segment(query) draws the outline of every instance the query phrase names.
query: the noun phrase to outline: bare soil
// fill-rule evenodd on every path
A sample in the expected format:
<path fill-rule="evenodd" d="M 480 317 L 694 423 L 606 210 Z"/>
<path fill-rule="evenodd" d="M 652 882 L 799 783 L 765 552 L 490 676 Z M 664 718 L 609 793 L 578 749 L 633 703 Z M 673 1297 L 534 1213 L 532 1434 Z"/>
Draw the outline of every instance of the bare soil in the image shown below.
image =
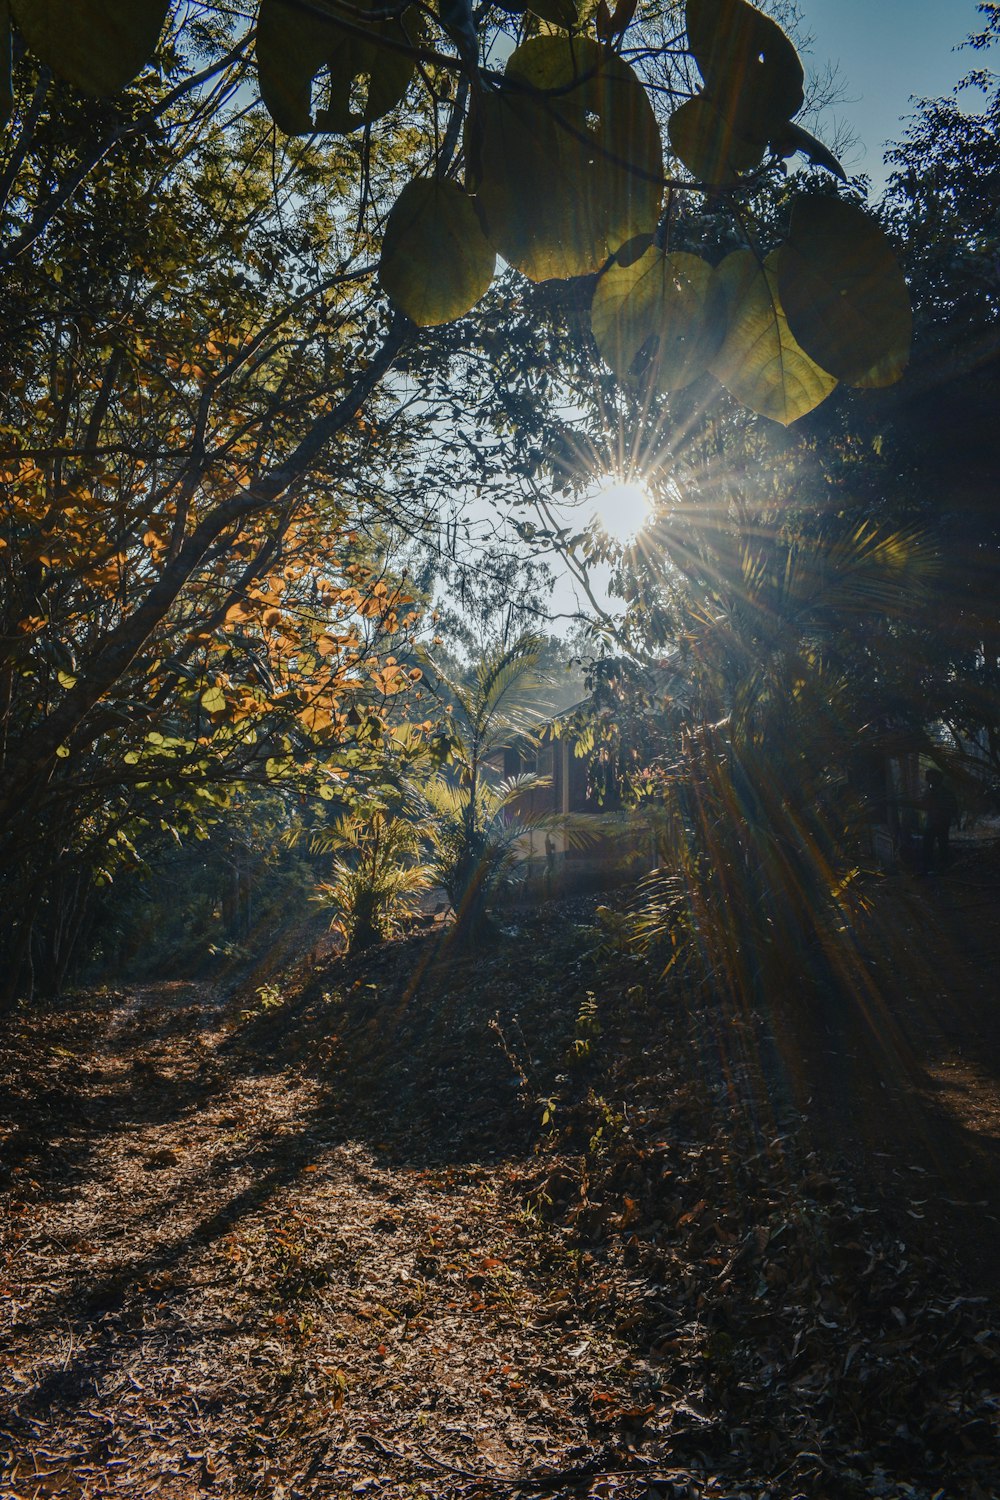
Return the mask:
<path fill-rule="evenodd" d="M 456 957 L 433 935 L 288 980 L 278 1005 L 191 982 L 88 994 L 14 1017 L 0 1046 L 0 1431 L 6 1442 L 0 1497 L 481 1497 L 513 1495 L 781 1500 L 874 1496 L 966 1500 L 999 1495 L 1000 1011 L 1000 866 L 988 850 L 963 853 L 944 880 L 881 882 L 859 939 L 867 980 L 847 1011 L 741 1016 L 715 1000 L 680 998 L 616 945 L 586 900 L 512 917 L 491 947 Z"/>

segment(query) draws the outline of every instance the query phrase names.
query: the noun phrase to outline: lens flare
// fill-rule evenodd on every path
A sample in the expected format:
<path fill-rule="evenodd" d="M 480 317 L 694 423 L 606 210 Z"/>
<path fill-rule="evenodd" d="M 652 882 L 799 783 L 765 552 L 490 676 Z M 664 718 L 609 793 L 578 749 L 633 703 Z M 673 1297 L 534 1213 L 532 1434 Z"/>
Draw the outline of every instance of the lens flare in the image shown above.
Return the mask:
<path fill-rule="evenodd" d="M 596 483 L 588 493 L 587 502 L 591 520 L 612 540 L 622 544 L 632 541 L 649 520 L 651 505 L 649 492 L 641 481 L 634 479 L 623 479 L 619 476 L 608 476 Z"/>

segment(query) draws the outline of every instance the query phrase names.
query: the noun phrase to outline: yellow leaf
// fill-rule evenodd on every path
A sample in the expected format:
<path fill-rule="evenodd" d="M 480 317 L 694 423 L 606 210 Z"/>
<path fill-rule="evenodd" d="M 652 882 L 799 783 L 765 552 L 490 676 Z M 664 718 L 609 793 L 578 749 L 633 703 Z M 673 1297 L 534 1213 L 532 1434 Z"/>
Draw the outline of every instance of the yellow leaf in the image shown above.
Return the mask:
<path fill-rule="evenodd" d="M 708 95 L 702 94 L 684 102 L 673 112 L 668 123 L 668 133 L 671 146 L 679 159 L 697 180 L 712 184 L 727 185 L 733 183 L 739 174 L 750 170 L 761 162 L 766 146 L 766 137 L 742 130 L 732 114 L 726 112 Z"/>
<path fill-rule="evenodd" d="M 457 184 L 435 179 L 414 179 L 404 187 L 388 218 L 379 269 L 379 281 L 393 303 L 420 327 L 435 326 L 461 317 L 479 301 L 489 286 L 495 270 L 496 254 L 484 235 L 472 201 Z"/>
<path fill-rule="evenodd" d="M 330 726 L 332 719 L 330 712 L 326 709 L 310 706 L 301 711 L 298 716 L 300 721 L 307 730 L 312 733 L 318 733 Z"/>
<path fill-rule="evenodd" d="M 226 707 L 226 698 L 224 693 L 218 685 L 214 685 L 201 695 L 201 704 L 205 711 L 210 714 L 223 712 Z"/>
<path fill-rule="evenodd" d="M 668 390 L 683 387 L 705 371 L 719 346 L 722 330 L 717 319 L 711 317 L 710 294 L 713 278 L 712 268 L 699 257 L 681 252 L 667 254 L 643 237 L 618 251 L 607 271 L 597 280 L 590 316 L 595 339 L 603 357 L 621 379 L 644 379 L 655 389 Z"/>
<path fill-rule="evenodd" d="M 761 265 L 750 250 L 732 252 L 716 269 L 717 293 L 726 331 L 722 346 L 709 368 L 738 401 L 758 413 L 786 426 L 817 406 L 837 386 L 835 378 L 822 369 L 803 351 L 793 337 L 778 296 L 778 277 L 773 254 Z"/>
<path fill-rule="evenodd" d="M 511 86 L 502 92 L 486 94 L 483 103 L 482 175 L 478 190 L 487 236 L 503 257 L 534 281 L 587 274 L 600 268 L 615 249 L 636 235 L 653 231 L 659 218 L 663 181 L 661 137 L 648 96 L 631 67 L 587 37 L 551 35 L 528 39 L 509 57 L 505 72 Z M 466 148 L 473 157 L 478 144 L 470 128 Z"/>

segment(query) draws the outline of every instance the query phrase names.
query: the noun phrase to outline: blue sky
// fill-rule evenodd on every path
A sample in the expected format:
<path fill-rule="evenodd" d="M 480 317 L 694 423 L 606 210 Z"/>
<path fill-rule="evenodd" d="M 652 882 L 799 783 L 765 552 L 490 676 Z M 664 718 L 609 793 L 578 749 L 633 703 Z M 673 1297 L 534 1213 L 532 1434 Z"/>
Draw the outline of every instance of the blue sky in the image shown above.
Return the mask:
<path fill-rule="evenodd" d="M 885 145 L 905 133 L 899 121 L 913 111 L 909 96 L 938 97 L 945 93 L 983 58 L 972 50 L 954 51 L 972 31 L 983 28 L 975 0 L 801 0 L 804 31 L 814 39 L 804 60 L 811 71 L 821 72 L 827 62 L 837 64 L 845 98 L 833 110 L 834 119 L 844 122 L 859 138 L 859 151 L 844 162 L 850 172 L 868 171 L 876 195 L 884 180 L 882 156 Z M 978 94 L 965 95 L 969 109 L 978 107 Z M 827 139 L 831 133 L 828 122 L 817 132 Z"/>

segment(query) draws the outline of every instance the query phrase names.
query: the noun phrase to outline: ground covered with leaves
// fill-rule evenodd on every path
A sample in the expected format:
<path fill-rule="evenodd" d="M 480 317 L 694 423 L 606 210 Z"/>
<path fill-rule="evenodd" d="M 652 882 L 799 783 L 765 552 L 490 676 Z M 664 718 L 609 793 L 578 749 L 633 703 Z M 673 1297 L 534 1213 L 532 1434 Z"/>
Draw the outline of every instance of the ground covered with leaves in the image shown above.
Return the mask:
<path fill-rule="evenodd" d="M 83 995 L 14 1017 L 3 1039 L 0 1427 L 6 1442 L 0 1496 L 484 1497 L 510 1495 L 788 1500 L 798 1497 L 988 1497 L 1000 1494 L 997 1220 L 1000 1052 L 995 1002 L 997 866 L 967 854 L 946 882 L 886 882 L 875 901 L 896 946 L 865 933 L 871 988 L 855 1020 L 735 1013 L 716 997 L 680 990 L 623 950 L 617 915 L 582 899 L 510 915 L 490 945 L 459 955 L 435 931 L 359 961 L 334 960 L 257 993 L 192 982 Z"/>

